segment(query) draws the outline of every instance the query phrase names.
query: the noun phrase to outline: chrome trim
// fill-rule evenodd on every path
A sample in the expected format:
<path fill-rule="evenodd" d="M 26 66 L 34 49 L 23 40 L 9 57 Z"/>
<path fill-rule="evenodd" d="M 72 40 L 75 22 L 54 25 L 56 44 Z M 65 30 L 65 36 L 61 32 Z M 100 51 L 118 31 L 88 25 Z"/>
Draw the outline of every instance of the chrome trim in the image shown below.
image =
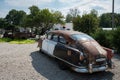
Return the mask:
<path fill-rule="evenodd" d="M 80 69 L 84 68 L 86 68 L 82 66 L 78 66 L 71 63 L 58 57 L 54 56 L 56 58 L 70 65 Z"/>
<path fill-rule="evenodd" d="M 112 50 L 113 55 L 115 52 L 115 50 Z"/>
<path fill-rule="evenodd" d="M 96 62 L 99 62 L 107 60 L 104 58 L 98 58 L 100 59 L 96 59 Z"/>
<path fill-rule="evenodd" d="M 75 71 L 81 73 L 92 73 L 90 72 L 89 71 L 87 68 L 79 69 L 81 68 L 71 68 Z M 103 67 L 93 68 L 92 67 L 92 72 L 94 72 L 105 71 L 107 68 L 107 66 L 101 66 Z"/>
<path fill-rule="evenodd" d="M 52 57 L 60 60 L 70 65 L 81 69 L 81 68 L 85 68 L 82 66 L 78 66 L 71 63 L 65 60 L 58 57 L 54 55 L 49 55 L 50 54 L 46 51 L 42 49 L 41 50 L 48 55 Z"/>
<path fill-rule="evenodd" d="M 62 59 L 57 57 L 53 55 L 53 57 L 54 57 L 72 66 L 74 67 L 71 67 L 71 69 L 77 72 L 82 73 L 91 73 L 95 72 L 104 71 L 108 68 L 106 65 L 99 67 L 92 67 L 92 71 L 93 72 L 89 71 L 89 69 L 83 66 L 78 66 L 71 63 Z"/>
<path fill-rule="evenodd" d="M 105 71 L 108 67 L 104 65 L 105 66 L 99 67 L 96 68 L 95 66 L 95 68 L 91 66 L 92 68 L 92 72 L 89 71 L 89 69 L 83 66 L 78 66 L 71 63 L 56 56 L 52 55 L 50 55 L 50 56 L 58 59 L 74 67 L 71 67 L 71 69 L 77 72 L 82 73 L 90 73 L 102 71 Z M 43 50 L 42 50 L 42 51 L 46 52 Z"/>
<path fill-rule="evenodd" d="M 92 73 L 93 72 L 93 68 L 92 64 L 89 64 L 89 72 Z"/>

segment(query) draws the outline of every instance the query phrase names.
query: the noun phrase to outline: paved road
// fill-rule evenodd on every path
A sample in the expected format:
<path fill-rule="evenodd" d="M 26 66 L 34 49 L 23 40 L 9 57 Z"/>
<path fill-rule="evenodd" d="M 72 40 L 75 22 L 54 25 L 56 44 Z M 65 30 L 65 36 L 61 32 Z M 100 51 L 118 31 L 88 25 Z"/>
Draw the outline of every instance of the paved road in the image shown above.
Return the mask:
<path fill-rule="evenodd" d="M 107 72 L 101 72 L 90 74 L 82 74 L 78 73 L 68 70 L 60 70 L 55 60 L 49 57 L 44 54 L 38 52 L 37 43 L 33 44 L 24 44 L 20 45 L 18 44 L 0 43 L 0 80 L 120 80 L 120 58 L 118 56 L 114 56 L 116 57 L 112 60 L 114 61 L 116 66 L 115 69 L 106 71 Z"/>

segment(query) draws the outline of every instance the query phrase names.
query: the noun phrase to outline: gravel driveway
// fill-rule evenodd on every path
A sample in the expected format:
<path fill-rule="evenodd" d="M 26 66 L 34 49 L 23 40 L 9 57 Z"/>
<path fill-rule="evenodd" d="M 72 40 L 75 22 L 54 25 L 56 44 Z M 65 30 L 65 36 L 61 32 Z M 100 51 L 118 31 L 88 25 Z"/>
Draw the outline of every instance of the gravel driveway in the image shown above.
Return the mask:
<path fill-rule="evenodd" d="M 44 54 L 38 52 L 37 43 L 33 44 L 14 44 L 4 43 L 0 43 L 0 80 L 120 80 L 120 61 L 118 56 L 114 56 L 116 57 L 112 60 L 114 61 L 116 66 L 115 69 L 109 70 L 105 72 L 101 72 L 90 74 L 82 74 L 78 73 L 68 70 L 60 70 L 55 60 L 49 57 Z"/>

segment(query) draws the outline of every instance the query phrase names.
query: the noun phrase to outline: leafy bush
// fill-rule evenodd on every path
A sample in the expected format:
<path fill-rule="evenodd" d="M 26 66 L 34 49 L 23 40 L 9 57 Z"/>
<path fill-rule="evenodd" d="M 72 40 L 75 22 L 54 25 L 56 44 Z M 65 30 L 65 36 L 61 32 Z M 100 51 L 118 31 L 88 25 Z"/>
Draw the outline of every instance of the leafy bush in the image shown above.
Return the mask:
<path fill-rule="evenodd" d="M 113 34 L 113 37 L 112 42 L 114 46 L 117 50 L 119 53 L 120 51 L 120 34 L 119 36 L 120 32 L 120 28 L 119 28 L 115 30 Z"/>
<path fill-rule="evenodd" d="M 0 38 L 0 42 L 8 42 L 14 44 L 29 44 L 37 42 L 34 40 L 22 39 L 15 39 L 13 40 L 9 38 Z"/>
<path fill-rule="evenodd" d="M 0 42 L 9 42 L 13 40 L 9 38 L 0 38 Z"/>
<path fill-rule="evenodd" d="M 91 34 L 92 37 L 97 41 L 99 41 L 97 42 L 103 46 L 110 48 L 113 48 L 112 40 L 113 36 L 113 31 L 107 31 L 99 29 L 100 30 L 98 30 L 94 33 Z"/>
<path fill-rule="evenodd" d="M 12 40 L 14 41 L 10 41 L 10 43 L 15 44 L 30 44 L 35 43 L 35 40 Z"/>

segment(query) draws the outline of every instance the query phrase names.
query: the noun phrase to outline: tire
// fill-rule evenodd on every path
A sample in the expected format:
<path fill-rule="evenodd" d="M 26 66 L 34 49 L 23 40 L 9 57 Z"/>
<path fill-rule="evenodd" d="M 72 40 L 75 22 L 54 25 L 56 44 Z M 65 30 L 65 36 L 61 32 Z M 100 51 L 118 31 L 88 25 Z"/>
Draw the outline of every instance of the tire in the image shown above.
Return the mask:
<path fill-rule="evenodd" d="M 42 49 L 39 49 L 39 52 L 42 53 L 43 53 Z"/>
<path fill-rule="evenodd" d="M 59 60 L 58 63 L 58 65 L 61 70 L 65 70 L 68 69 L 68 66 L 63 62 Z"/>
<path fill-rule="evenodd" d="M 109 60 L 108 58 L 107 63 L 109 68 L 112 68 L 112 64 L 113 64 L 110 58 Z"/>

